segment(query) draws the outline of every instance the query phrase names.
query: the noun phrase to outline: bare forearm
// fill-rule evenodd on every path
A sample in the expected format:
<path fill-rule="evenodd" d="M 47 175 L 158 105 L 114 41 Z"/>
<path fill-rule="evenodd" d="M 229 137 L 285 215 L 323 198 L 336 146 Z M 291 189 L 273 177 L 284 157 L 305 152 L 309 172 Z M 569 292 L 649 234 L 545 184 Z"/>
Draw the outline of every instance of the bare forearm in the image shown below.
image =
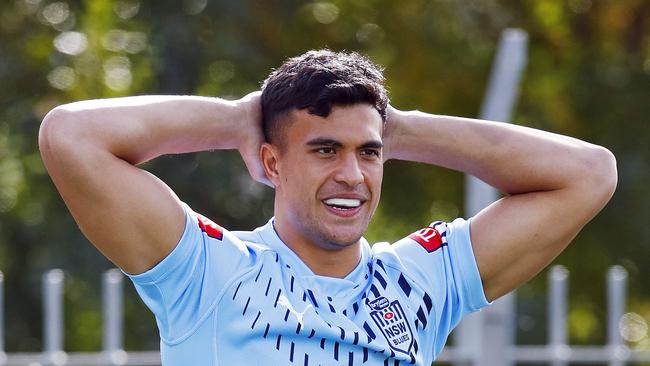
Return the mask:
<path fill-rule="evenodd" d="M 503 123 L 456 117 L 432 115 L 420 112 L 404 112 L 391 109 L 387 126 L 386 134 L 390 141 L 387 147 L 388 158 L 417 161 L 442 166 L 472 174 L 503 191 L 512 194 L 539 191 L 562 189 L 599 174 L 606 175 L 613 159 L 610 152 L 600 147 L 573 138 L 524 127 Z"/>
<path fill-rule="evenodd" d="M 181 153 L 214 149 L 225 149 L 236 148 L 239 139 L 236 126 L 238 113 L 236 103 L 215 98 L 184 96 L 140 96 L 134 97 L 82 101 L 61 106 L 49 113 L 42 126 L 41 140 L 66 140 L 80 149 L 89 148 L 101 148 L 133 164 L 138 164 L 164 154 Z"/>

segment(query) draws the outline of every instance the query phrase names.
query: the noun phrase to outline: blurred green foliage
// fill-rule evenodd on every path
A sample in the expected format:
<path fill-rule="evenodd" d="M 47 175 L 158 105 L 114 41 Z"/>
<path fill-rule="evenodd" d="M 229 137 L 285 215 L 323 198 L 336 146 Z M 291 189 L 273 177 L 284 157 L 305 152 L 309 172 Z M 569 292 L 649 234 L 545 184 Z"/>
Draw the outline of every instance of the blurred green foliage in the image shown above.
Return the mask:
<path fill-rule="evenodd" d="M 418 109 L 433 113 L 477 116 L 500 32 L 507 27 L 522 27 L 530 36 L 529 60 L 513 122 L 574 136 L 611 148 L 619 160 L 619 187 L 611 203 L 557 260 L 571 269 L 571 342 L 591 343 L 604 341 L 604 273 L 608 265 L 621 264 L 630 272 L 630 309 L 650 320 L 650 129 L 648 125 L 650 81 L 650 3 L 646 0 L 610 1 L 586 0 L 533 0 L 529 1 L 459 0 L 251 1 L 203 0 L 8 0 L 0 2 L 0 259 L 0 269 L 5 273 L 7 351 L 34 351 L 41 348 L 40 275 L 45 270 L 57 266 L 66 270 L 66 351 L 96 351 L 101 345 L 100 272 L 112 266 L 82 237 L 44 170 L 38 151 L 37 134 L 41 118 L 56 105 L 81 99 L 141 94 L 197 94 L 235 98 L 257 88 L 268 73 L 284 59 L 313 48 L 360 50 L 384 66 L 393 104 L 402 109 Z M 144 166 L 169 184 L 184 201 L 229 229 L 249 229 L 264 223 L 272 213 L 272 190 L 251 181 L 236 152 L 207 153 L 162 157 Z M 460 173 L 414 163 L 391 162 L 387 163 L 382 202 L 367 236 L 372 241 L 394 240 L 435 219 L 450 219 L 463 214 L 463 181 Z M 544 342 L 545 278 L 540 276 L 519 291 L 519 338 L 523 343 Z M 155 322 L 130 287 L 126 302 L 126 349 L 157 348 Z M 650 346 L 647 335 L 635 345 Z"/>

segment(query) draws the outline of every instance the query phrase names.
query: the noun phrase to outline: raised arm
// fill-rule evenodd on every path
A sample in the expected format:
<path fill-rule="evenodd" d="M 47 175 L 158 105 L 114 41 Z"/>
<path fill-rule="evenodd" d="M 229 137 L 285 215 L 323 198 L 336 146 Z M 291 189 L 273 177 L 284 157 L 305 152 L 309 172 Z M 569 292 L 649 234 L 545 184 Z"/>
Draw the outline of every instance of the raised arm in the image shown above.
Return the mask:
<path fill-rule="evenodd" d="M 264 174 L 256 160 L 257 148 L 262 140 L 258 94 L 252 94 L 236 102 L 212 98 L 181 96 L 148 96 L 82 101 L 57 107 L 44 118 L 39 135 L 39 145 L 45 166 L 82 232 L 105 256 L 128 273 L 140 273 L 154 266 L 170 252 L 181 236 L 185 221 L 180 201 L 167 185 L 151 174 L 135 166 L 161 155 L 217 149 L 240 149 L 253 176 L 262 181 Z"/>
<path fill-rule="evenodd" d="M 471 236 L 475 254 L 487 299 L 493 300 L 509 292 L 531 278 L 549 264 L 571 241 L 583 226 L 601 210 L 611 197 L 616 187 L 617 177 L 615 157 L 607 149 L 573 138 L 524 127 L 503 123 L 464 118 L 433 115 L 420 112 L 403 112 L 390 107 L 384 136 L 385 160 L 390 158 L 428 163 L 472 174 L 508 195 L 483 210 L 472 219 Z"/>

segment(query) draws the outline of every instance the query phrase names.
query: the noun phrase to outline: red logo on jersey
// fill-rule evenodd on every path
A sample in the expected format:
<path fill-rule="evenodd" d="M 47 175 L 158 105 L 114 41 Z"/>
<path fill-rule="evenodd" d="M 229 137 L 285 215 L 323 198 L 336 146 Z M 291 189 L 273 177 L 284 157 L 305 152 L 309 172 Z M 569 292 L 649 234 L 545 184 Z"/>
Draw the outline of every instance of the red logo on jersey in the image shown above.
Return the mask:
<path fill-rule="evenodd" d="M 430 253 L 440 248 L 443 244 L 442 238 L 439 232 L 435 229 L 431 227 L 426 227 L 410 235 L 409 234 L 409 238 L 415 241 L 421 245 L 426 251 Z"/>
<path fill-rule="evenodd" d="M 221 240 L 223 239 L 223 229 L 218 225 L 213 222 L 209 219 L 197 213 L 195 213 L 198 220 L 199 228 L 209 236 L 216 239 Z"/>

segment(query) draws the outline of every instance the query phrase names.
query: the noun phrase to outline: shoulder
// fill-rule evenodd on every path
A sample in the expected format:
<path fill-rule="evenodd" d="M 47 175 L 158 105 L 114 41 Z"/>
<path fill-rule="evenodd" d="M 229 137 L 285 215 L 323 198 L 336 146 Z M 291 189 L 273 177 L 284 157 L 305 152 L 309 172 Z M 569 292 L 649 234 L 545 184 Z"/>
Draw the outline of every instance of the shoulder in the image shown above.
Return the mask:
<path fill-rule="evenodd" d="M 373 254 L 378 256 L 390 258 L 397 261 L 401 256 L 420 255 L 424 255 L 434 253 L 449 245 L 451 236 L 459 236 L 463 230 L 468 230 L 469 221 L 459 218 L 449 223 L 442 221 L 435 221 L 427 226 L 415 231 L 391 244 L 387 242 L 380 242 L 376 243 L 372 246 Z"/>
<path fill-rule="evenodd" d="M 241 242 L 247 247 L 251 250 L 259 253 L 266 252 L 275 252 L 275 250 L 265 243 L 259 232 L 264 227 L 262 226 L 250 231 L 230 231 L 231 235 Z"/>
<path fill-rule="evenodd" d="M 433 285 L 435 281 L 449 279 L 451 274 L 459 270 L 464 270 L 468 263 L 473 264 L 474 260 L 469 237 L 469 220 L 457 219 L 451 222 L 435 221 L 429 225 L 413 232 L 391 244 L 387 242 L 376 243 L 372 246 L 373 260 L 380 260 L 384 266 L 391 267 L 406 276 L 415 279 L 418 283 Z"/>
<path fill-rule="evenodd" d="M 250 231 L 232 231 L 225 228 L 216 223 L 210 218 L 202 214 L 195 211 L 187 204 L 183 203 L 186 214 L 186 232 L 193 230 L 201 234 L 204 240 L 209 240 L 234 244 L 248 248 L 254 251 L 259 251 L 270 250 L 269 246 L 264 243 L 259 233 L 263 226 L 257 228 Z"/>

